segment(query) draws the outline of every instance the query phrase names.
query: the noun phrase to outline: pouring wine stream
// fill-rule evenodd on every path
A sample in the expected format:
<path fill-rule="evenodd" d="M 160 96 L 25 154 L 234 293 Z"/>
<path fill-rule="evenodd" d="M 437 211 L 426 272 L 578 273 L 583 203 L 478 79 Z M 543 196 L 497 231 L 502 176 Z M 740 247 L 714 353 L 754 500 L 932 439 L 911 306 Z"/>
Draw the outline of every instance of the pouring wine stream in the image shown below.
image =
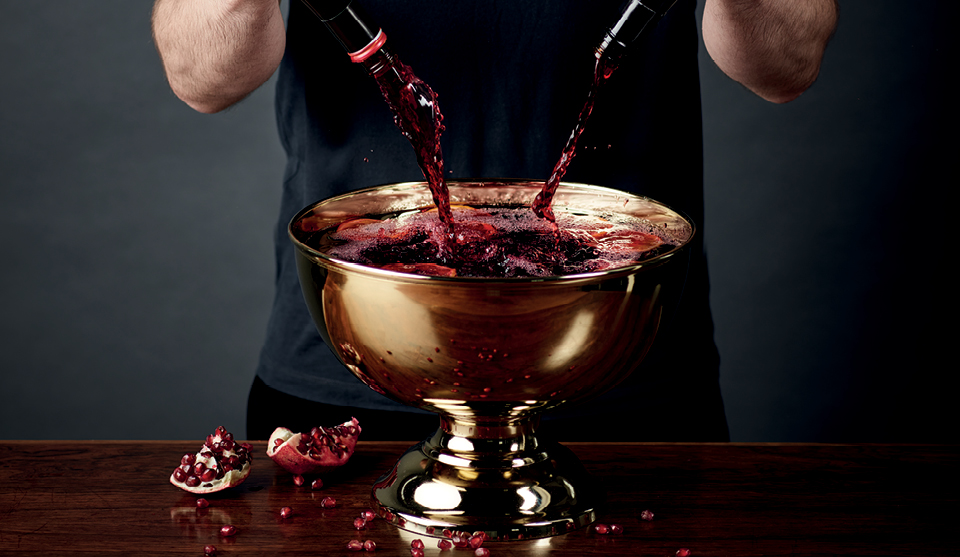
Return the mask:
<path fill-rule="evenodd" d="M 443 173 L 443 160 L 440 137 L 443 130 L 442 117 L 435 92 L 394 54 L 386 44 L 386 34 L 373 23 L 357 2 L 350 0 L 302 0 L 341 42 L 353 62 L 361 64 L 377 81 L 397 125 L 413 146 L 420 167 L 428 184 L 441 221 L 445 229 L 444 245 L 439 246 L 448 254 L 452 254 L 455 243 L 454 227 L 448 191 Z M 600 44 L 595 50 L 596 59 L 593 82 L 576 124 L 549 178 L 533 202 L 532 209 L 536 215 L 555 224 L 556 220 L 551 205 L 556 191 L 576 153 L 577 143 L 593 110 L 600 87 L 610 78 L 630 46 L 653 29 L 675 0 L 627 0 L 618 21 L 607 30 Z"/>

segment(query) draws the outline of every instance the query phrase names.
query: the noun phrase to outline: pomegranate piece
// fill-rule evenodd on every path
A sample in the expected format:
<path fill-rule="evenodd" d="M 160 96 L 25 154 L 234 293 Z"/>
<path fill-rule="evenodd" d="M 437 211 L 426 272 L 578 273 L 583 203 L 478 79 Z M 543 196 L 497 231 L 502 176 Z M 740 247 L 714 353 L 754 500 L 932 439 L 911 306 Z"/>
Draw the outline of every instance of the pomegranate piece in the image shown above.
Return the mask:
<path fill-rule="evenodd" d="M 267 455 L 285 470 L 298 475 L 312 473 L 323 474 L 347 463 L 352 455 L 361 429 L 357 420 L 353 417 L 350 421 L 330 428 L 316 427 L 308 433 L 295 433 L 288 429 L 280 427 L 273 432 L 267 445 Z"/>
<path fill-rule="evenodd" d="M 363 549 L 368 552 L 375 551 L 376 549 L 376 543 L 372 540 L 365 540 L 363 543 Z"/>
<path fill-rule="evenodd" d="M 443 550 L 447 550 L 452 548 L 453 547 L 453 543 L 448 539 L 443 539 L 439 540 L 437 545 L 439 549 Z"/>
<path fill-rule="evenodd" d="M 414 549 L 423 549 L 425 548 L 425 544 L 422 540 L 418 538 L 419 539 L 414 539 L 411 543 L 411 548 Z"/>
<path fill-rule="evenodd" d="M 229 537 L 237 534 L 237 528 L 232 525 L 228 524 L 221 527 L 220 532 L 221 536 Z"/>
<path fill-rule="evenodd" d="M 322 488 L 323 487 L 323 483 L 321 479 L 317 478 L 311 484 L 311 489 L 314 490 L 318 490 Z"/>
<path fill-rule="evenodd" d="M 347 543 L 347 549 L 351 551 L 359 551 L 363 550 L 363 543 L 359 540 L 354 539 Z"/>
<path fill-rule="evenodd" d="M 209 502 L 207 499 L 203 498 L 198 498 L 196 502 L 196 504 L 197 508 L 201 509 L 206 508 L 209 506 Z"/>
<path fill-rule="evenodd" d="M 285 519 L 289 518 L 292 516 L 293 512 L 292 508 L 287 506 L 285 506 L 280 509 L 280 516 Z"/>
<path fill-rule="evenodd" d="M 298 474 L 293 476 L 293 483 L 298 487 L 302 486 L 305 482 L 305 478 L 301 475 Z"/>
<path fill-rule="evenodd" d="M 335 498 L 327 496 L 323 498 L 320 503 L 321 508 L 335 508 L 337 503 Z"/>
<path fill-rule="evenodd" d="M 170 477 L 170 482 L 177 487 L 192 493 L 203 494 L 217 492 L 241 484 L 249 475 L 252 465 L 251 445 L 245 443 L 239 444 L 234 441 L 233 435 L 220 426 L 212 434 L 207 437 L 199 452 L 194 455 L 183 455 L 178 466 L 174 469 Z M 198 507 L 203 508 L 200 503 L 198 499 Z"/>

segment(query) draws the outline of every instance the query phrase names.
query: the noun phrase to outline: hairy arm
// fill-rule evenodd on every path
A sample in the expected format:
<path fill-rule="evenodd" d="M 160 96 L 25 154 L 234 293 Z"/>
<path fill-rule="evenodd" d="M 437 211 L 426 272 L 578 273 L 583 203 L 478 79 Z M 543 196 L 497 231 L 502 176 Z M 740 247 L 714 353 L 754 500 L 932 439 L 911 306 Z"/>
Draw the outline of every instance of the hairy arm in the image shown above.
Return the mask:
<path fill-rule="evenodd" d="M 784 103 L 796 98 L 814 83 L 818 75 L 825 48 L 836 26 L 838 15 L 837 0 L 706 0 L 703 18 L 703 39 L 708 52 L 720 69 L 730 77 L 766 100 L 777 103 Z"/>
<path fill-rule="evenodd" d="M 243 99 L 268 79 L 278 67 L 285 48 L 285 33 L 283 19 L 278 0 L 155 0 L 152 23 L 154 40 L 161 57 L 164 69 L 173 92 L 191 107 L 206 114 L 220 111 Z"/>

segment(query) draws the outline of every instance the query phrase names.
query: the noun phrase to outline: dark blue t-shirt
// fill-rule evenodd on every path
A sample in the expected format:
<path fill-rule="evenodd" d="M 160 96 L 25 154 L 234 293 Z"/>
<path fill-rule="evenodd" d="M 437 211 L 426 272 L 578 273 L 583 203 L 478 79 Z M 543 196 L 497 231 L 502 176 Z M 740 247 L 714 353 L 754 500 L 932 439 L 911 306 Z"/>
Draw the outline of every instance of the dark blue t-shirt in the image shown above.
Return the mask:
<path fill-rule="evenodd" d="M 395 54 L 437 92 L 446 130 L 441 139 L 448 178 L 546 178 L 556 162 L 583 105 L 593 75 L 594 51 L 605 29 L 619 16 L 620 0 L 583 2 L 478 0 L 442 1 L 362 0 L 363 7 L 383 29 Z M 276 107 L 281 140 L 288 155 L 276 241 L 276 297 L 257 373 L 269 386 L 299 397 L 330 404 L 392 410 L 411 410 L 375 393 L 350 374 L 323 344 L 303 302 L 286 225 L 305 206 L 326 197 L 361 187 L 423 179 L 408 141 L 399 132 L 374 80 L 358 65 L 350 63 L 339 43 L 300 2 L 291 2 L 287 33 L 287 50 L 279 70 Z M 688 214 L 702 231 L 703 216 L 701 127 L 695 1 L 679 0 L 644 44 L 627 58 L 603 89 L 565 180 L 618 188 L 652 197 Z M 691 256 L 691 272 L 678 314 L 640 370 L 626 383 L 597 402 L 567 410 L 575 415 L 625 408 L 648 416 L 690 401 L 689 416 L 670 418 L 672 425 L 689 420 L 687 439 L 719 439 L 727 436 L 718 384 L 718 358 L 712 334 L 701 233 Z"/>

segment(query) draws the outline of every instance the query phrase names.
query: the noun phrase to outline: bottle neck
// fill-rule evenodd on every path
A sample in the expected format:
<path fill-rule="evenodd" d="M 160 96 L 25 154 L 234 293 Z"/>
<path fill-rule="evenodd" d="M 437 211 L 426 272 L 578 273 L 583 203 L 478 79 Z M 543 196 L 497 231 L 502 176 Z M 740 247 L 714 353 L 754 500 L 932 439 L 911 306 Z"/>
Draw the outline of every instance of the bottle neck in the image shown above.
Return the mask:
<path fill-rule="evenodd" d="M 606 31 L 603 38 L 595 51 L 597 59 L 606 58 L 613 60 L 617 60 L 625 54 L 631 45 L 643 36 L 648 34 L 655 28 L 659 21 L 675 2 L 675 0 L 628 0 L 624 6 L 618 21 Z"/>
<path fill-rule="evenodd" d="M 361 63 L 375 53 L 386 42 L 386 37 L 381 28 L 372 21 L 356 0 L 302 0 L 305 5 L 320 19 L 343 46 L 353 62 Z"/>

